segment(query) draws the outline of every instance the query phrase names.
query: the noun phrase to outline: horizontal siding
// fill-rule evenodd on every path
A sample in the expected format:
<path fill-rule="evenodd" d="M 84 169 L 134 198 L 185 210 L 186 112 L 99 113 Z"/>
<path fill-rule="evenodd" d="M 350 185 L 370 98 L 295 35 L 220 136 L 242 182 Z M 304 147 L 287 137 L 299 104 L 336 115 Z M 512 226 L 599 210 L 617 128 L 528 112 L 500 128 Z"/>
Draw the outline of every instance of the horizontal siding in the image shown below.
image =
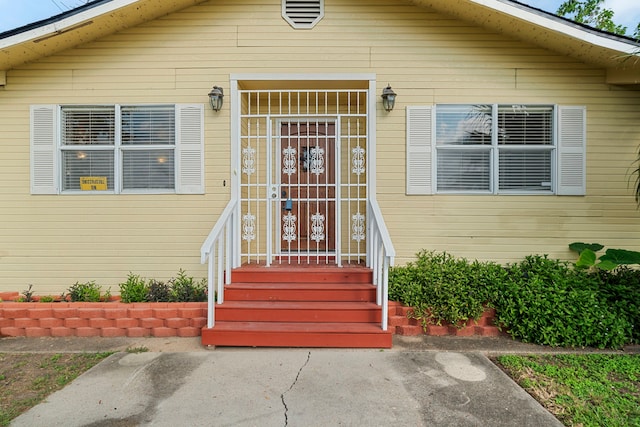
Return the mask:
<path fill-rule="evenodd" d="M 512 262 L 534 252 L 572 259 L 566 245 L 573 241 L 597 241 L 608 246 L 640 250 L 639 214 L 632 197 L 629 176 L 640 141 L 640 92 L 604 84 L 606 72 L 548 51 L 404 2 L 381 0 L 325 0 L 325 17 L 313 30 L 295 31 L 280 17 L 280 0 L 210 1 L 8 71 L 6 87 L 0 90 L 0 157 L 5 162 L 0 170 L 0 261 L 2 268 L 0 290 L 22 290 L 32 283 L 37 293 L 58 293 L 77 281 L 95 280 L 114 291 L 129 272 L 165 280 L 182 268 L 198 278 L 207 273 L 199 261 L 199 248 L 230 196 L 230 96 L 219 114 L 205 108 L 205 196 L 172 195 L 29 196 L 29 108 L 30 104 L 163 103 L 207 103 L 207 93 L 214 84 L 223 86 L 227 95 L 231 73 L 376 73 L 379 90 L 389 82 L 398 94 L 396 109 L 392 113 L 377 112 L 377 193 L 400 263 L 405 263 L 420 249 L 445 250 L 459 256 Z M 437 103 L 527 103 L 583 105 L 587 106 L 587 197 L 531 196 L 405 196 L 405 107 Z"/>

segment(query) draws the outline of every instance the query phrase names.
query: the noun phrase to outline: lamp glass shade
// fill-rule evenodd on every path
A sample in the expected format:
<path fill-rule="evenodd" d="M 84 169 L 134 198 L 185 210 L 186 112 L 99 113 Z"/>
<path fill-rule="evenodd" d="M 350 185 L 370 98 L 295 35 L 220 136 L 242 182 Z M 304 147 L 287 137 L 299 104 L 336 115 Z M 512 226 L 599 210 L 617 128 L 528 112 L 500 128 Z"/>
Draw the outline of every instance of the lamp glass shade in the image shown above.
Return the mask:
<path fill-rule="evenodd" d="M 222 88 L 218 87 L 219 86 L 214 86 L 210 93 L 208 94 L 211 107 L 214 111 L 220 111 L 222 107 L 223 103 L 224 94 Z"/>
<path fill-rule="evenodd" d="M 393 110 L 395 104 L 396 94 L 389 85 L 383 91 L 382 96 L 381 94 L 382 99 L 383 107 L 385 111 L 389 112 Z"/>

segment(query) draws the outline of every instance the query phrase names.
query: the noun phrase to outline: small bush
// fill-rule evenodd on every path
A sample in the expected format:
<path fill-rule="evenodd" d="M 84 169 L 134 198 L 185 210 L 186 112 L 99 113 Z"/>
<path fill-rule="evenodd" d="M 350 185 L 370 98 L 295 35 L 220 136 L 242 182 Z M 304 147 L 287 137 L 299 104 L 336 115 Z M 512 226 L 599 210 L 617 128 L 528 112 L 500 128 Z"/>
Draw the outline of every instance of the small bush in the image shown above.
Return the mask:
<path fill-rule="evenodd" d="M 101 287 L 93 281 L 90 281 L 85 283 L 81 283 L 77 282 L 68 289 L 67 293 L 72 302 L 100 302 L 102 298 L 101 293 Z M 105 295 L 105 299 L 108 299 L 109 294 L 108 291 Z"/>
<path fill-rule="evenodd" d="M 203 280 L 196 282 L 193 277 L 188 277 L 184 270 L 180 269 L 176 277 L 177 278 L 170 279 L 171 296 L 171 300 L 177 302 L 199 302 L 208 300 L 206 291 L 207 289 L 206 282 Z"/>
<path fill-rule="evenodd" d="M 584 347 L 589 346 L 619 348 L 630 341 L 632 326 L 627 317 L 621 313 L 619 309 L 609 303 L 600 289 L 600 281 L 598 276 L 582 269 L 574 269 L 568 263 L 549 259 L 545 256 L 528 256 L 522 261 L 506 268 L 508 278 L 500 283 L 495 302 L 497 321 L 514 337 L 526 342 L 554 346 Z"/>
<path fill-rule="evenodd" d="M 420 319 L 424 327 L 429 323 L 441 324 L 445 322 L 462 327 L 469 319 L 478 319 L 483 313 L 485 306 L 491 299 L 496 281 L 502 280 L 505 271 L 497 264 L 474 261 L 470 262 L 465 259 L 456 259 L 451 254 L 422 251 L 418 253 L 416 261 L 401 267 L 393 267 L 389 274 L 389 298 L 414 307 L 413 317 Z"/>
<path fill-rule="evenodd" d="M 151 278 L 148 285 L 146 297 L 146 301 L 151 302 L 170 302 L 172 297 L 171 292 L 170 286 L 166 283 Z"/>
<path fill-rule="evenodd" d="M 635 343 L 640 343 L 640 270 L 631 268 L 627 266 L 620 266 L 613 271 L 595 271 L 600 280 L 600 291 L 607 301 L 613 307 L 630 321 L 632 325 L 632 338 Z"/>
<path fill-rule="evenodd" d="M 34 291 L 32 289 L 33 285 L 31 284 L 29 284 L 27 289 L 22 292 L 23 299 L 21 300 L 24 302 L 32 302 L 33 300 Z"/>
<path fill-rule="evenodd" d="M 142 302 L 146 300 L 148 289 L 148 287 L 144 279 L 139 276 L 132 273 L 129 273 L 126 281 L 119 284 L 120 294 L 121 301 L 125 303 Z"/>
<path fill-rule="evenodd" d="M 40 297 L 40 302 L 44 303 L 48 303 L 56 301 L 55 300 L 54 296 L 49 295 L 45 295 Z"/>

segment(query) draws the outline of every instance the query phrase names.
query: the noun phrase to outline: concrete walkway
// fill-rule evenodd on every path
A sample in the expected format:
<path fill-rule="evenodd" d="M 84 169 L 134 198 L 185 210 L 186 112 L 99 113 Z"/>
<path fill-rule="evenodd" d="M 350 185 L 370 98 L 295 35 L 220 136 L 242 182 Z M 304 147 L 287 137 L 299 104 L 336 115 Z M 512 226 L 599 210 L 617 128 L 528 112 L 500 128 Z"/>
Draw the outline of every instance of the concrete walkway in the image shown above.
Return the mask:
<path fill-rule="evenodd" d="M 0 339 L 0 352 L 21 351 L 119 351 L 40 404 L 13 421 L 12 426 L 285 426 L 561 426 L 559 422 L 486 358 L 493 351 L 505 353 L 528 353 L 546 350 L 540 347 L 524 345 L 505 338 L 490 339 L 420 338 L 409 339 L 397 337 L 392 350 L 276 349 L 204 348 L 194 339 Z M 120 350 L 146 346 L 151 352 L 127 353 Z M 431 348 L 441 341 L 450 344 Z"/>

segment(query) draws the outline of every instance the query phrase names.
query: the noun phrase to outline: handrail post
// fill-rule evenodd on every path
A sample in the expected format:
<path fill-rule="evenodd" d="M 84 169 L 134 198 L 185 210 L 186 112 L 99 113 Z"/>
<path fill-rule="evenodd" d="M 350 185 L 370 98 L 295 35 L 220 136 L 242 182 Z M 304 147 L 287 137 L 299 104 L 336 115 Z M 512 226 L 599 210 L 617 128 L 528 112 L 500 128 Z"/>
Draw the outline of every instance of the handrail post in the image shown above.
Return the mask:
<path fill-rule="evenodd" d="M 214 293 L 213 278 L 213 270 L 214 258 L 213 254 L 209 251 L 208 268 L 208 279 L 207 277 L 208 288 L 207 319 L 207 327 L 211 329 L 214 325 L 215 321 L 213 297 Z"/>
<path fill-rule="evenodd" d="M 238 200 L 233 197 L 229 202 L 203 244 L 201 248 L 201 262 L 204 263 L 208 261 L 207 276 L 207 289 L 208 293 L 207 306 L 207 328 L 213 328 L 215 324 L 215 303 L 220 304 L 224 303 L 224 288 L 225 284 L 229 284 L 231 280 L 231 270 L 234 266 L 236 246 L 233 241 L 236 235 L 234 230 L 237 219 L 237 212 Z"/>
<path fill-rule="evenodd" d="M 389 263 L 390 261 L 388 256 L 384 256 L 383 279 L 383 283 L 382 290 L 383 288 L 382 297 L 382 330 L 387 331 L 388 327 L 388 271 L 390 266 Z"/>
<path fill-rule="evenodd" d="M 381 322 L 381 327 L 385 332 L 388 328 L 388 277 L 389 269 L 396 254 L 383 218 L 380 210 L 375 199 L 368 199 L 369 222 L 368 251 L 367 255 L 368 267 L 373 270 L 373 282 L 376 287 L 376 295 L 377 305 L 381 306 L 382 311 Z"/>

